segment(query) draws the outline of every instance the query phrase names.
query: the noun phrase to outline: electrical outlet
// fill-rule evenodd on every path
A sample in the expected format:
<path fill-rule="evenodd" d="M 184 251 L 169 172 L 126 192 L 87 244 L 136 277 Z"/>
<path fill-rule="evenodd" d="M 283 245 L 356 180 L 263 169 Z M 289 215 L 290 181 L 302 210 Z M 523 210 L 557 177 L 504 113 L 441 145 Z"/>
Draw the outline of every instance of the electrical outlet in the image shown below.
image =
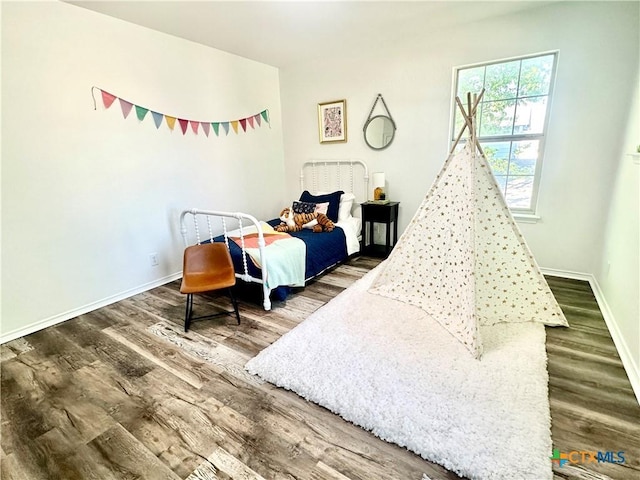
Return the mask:
<path fill-rule="evenodd" d="M 159 265 L 158 258 L 158 254 L 156 253 L 152 253 L 150 254 L 149 255 L 149 259 L 151 266 L 157 266 Z"/>

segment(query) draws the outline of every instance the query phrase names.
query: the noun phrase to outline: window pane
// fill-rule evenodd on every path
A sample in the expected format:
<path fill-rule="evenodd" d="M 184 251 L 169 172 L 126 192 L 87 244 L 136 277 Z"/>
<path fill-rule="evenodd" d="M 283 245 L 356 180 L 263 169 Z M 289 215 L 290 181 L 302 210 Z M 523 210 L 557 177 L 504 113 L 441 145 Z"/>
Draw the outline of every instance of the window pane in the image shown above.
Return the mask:
<path fill-rule="evenodd" d="M 511 157 L 511 162 L 509 166 L 509 175 L 534 175 L 536 170 L 536 165 L 538 158 L 539 140 L 532 140 L 530 141 L 519 141 L 513 142 Z"/>
<path fill-rule="evenodd" d="M 457 107 L 456 106 L 455 124 L 452 139 L 455 140 L 461 129 L 464 124 L 464 119 L 461 113 Z M 464 135 L 463 138 L 467 138 Z"/>
<path fill-rule="evenodd" d="M 460 140 L 456 146 L 454 150 L 454 152 L 458 153 L 459 152 L 463 149 L 466 143 L 466 141 L 464 137 Z"/>
<path fill-rule="evenodd" d="M 485 67 L 481 66 L 479 67 L 458 70 L 457 88 L 457 92 L 456 94 L 460 99 L 466 107 L 466 97 L 468 92 L 479 94 L 483 87 Z M 464 120 L 457 106 L 455 106 L 455 117 L 454 131 L 452 135 L 452 139 L 456 138 L 461 129 L 464 124 Z"/>
<path fill-rule="evenodd" d="M 554 55 L 547 55 L 547 56 L 531 58 L 523 60 L 520 77 L 519 96 L 546 95 L 549 93 L 552 70 L 553 69 Z"/>
<path fill-rule="evenodd" d="M 503 193 L 504 195 L 504 191 L 506 186 L 506 181 L 507 177 L 506 176 L 498 175 L 494 175 L 495 178 L 498 185 L 500 189 Z"/>
<path fill-rule="evenodd" d="M 475 93 L 479 94 L 483 87 L 485 68 L 484 66 L 460 70 L 458 73 L 458 81 L 457 96 L 459 96 L 464 104 L 467 92 Z"/>
<path fill-rule="evenodd" d="M 519 176 L 513 177 L 509 176 L 506 187 L 506 202 L 510 208 L 525 209 L 529 209 L 531 206 L 531 202 L 533 190 L 534 178 L 533 176 Z"/>
<path fill-rule="evenodd" d="M 520 66 L 520 60 L 510 62 L 488 65 L 486 68 L 485 89 L 486 89 L 484 100 L 488 101 L 493 100 L 511 99 L 516 98 L 518 86 L 518 81 Z"/>
<path fill-rule="evenodd" d="M 511 142 L 482 142 L 481 144 L 486 157 L 494 175 L 507 175 L 509 167 L 509 159 Z"/>
<path fill-rule="evenodd" d="M 539 134 L 543 133 L 547 108 L 547 96 L 536 97 L 525 99 L 521 99 L 517 101 L 514 130 L 514 134 L 519 134 L 523 133 L 532 134 Z"/>
<path fill-rule="evenodd" d="M 493 174 L 501 188 L 509 207 L 521 211 L 531 211 L 533 198 L 537 196 L 538 181 L 537 176 L 541 169 L 542 147 L 545 131 L 556 57 L 556 53 L 539 56 L 478 65 L 457 69 L 455 91 L 466 106 L 466 92 L 478 93 L 483 86 L 486 90 L 477 117 L 478 136 Z M 455 107 L 453 140 L 457 135 L 463 124 L 462 116 Z"/>
<path fill-rule="evenodd" d="M 481 108 L 479 136 L 512 135 L 516 100 L 509 100 L 507 101 L 498 101 L 482 103 Z"/>

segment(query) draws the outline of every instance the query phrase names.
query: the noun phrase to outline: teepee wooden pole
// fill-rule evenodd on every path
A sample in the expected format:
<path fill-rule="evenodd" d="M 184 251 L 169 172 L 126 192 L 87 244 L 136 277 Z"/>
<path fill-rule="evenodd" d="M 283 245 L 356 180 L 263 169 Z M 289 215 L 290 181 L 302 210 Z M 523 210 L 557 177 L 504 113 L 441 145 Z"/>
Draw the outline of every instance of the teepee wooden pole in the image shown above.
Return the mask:
<path fill-rule="evenodd" d="M 466 129 L 469 128 L 471 132 L 472 127 L 469 116 L 466 111 L 459 97 L 456 96 L 456 101 L 458 108 L 459 108 L 465 122 L 456 139 L 450 151 L 451 154 L 456 147 L 463 135 Z"/>
<path fill-rule="evenodd" d="M 474 134 L 473 115 L 472 111 L 471 94 L 470 92 L 467 92 L 467 108 L 469 123 L 470 136 L 471 140 L 473 140 Z"/>
<path fill-rule="evenodd" d="M 483 88 L 480 94 L 474 94 L 473 122 L 473 140 L 478 150 L 482 156 L 484 156 L 484 152 L 478 140 L 477 124 L 477 120 L 476 111 L 485 90 Z"/>
<path fill-rule="evenodd" d="M 468 126 L 468 121 L 466 113 L 462 104 L 459 97 L 456 96 L 456 103 L 462 114 L 465 121 L 465 122 L 460 131 L 455 141 L 450 150 L 450 154 L 451 152 L 452 154 L 463 135 L 466 129 L 469 125 Z"/>
<path fill-rule="evenodd" d="M 478 104 L 474 104 L 472 108 L 472 97 L 470 92 L 467 92 L 467 110 L 469 114 L 470 128 L 470 136 L 469 140 L 474 144 L 476 143 L 476 134 L 475 109 L 474 107 Z"/>
<path fill-rule="evenodd" d="M 471 100 L 471 93 L 467 93 L 467 99 L 469 115 L 465 109 L 460 99 L 457 95 L 456 98 L 456 103 L 462 114 L 465 122 L 461 129 L 450 150 L 450 154 L 454 151 L 456 147 L 463 135 L 466 129 L 469 128 L 471 141 L 475 143 L 480 153 L 484 156 L 484 153 L 477 139 L 477 136 L 475 132 L 476 124 L 475 120 L 476 116 L 477 108 L 480 103 L 485 91 L 484 87 L 479 94 L 480 95 L 474 94 L 473 106 Z"/>

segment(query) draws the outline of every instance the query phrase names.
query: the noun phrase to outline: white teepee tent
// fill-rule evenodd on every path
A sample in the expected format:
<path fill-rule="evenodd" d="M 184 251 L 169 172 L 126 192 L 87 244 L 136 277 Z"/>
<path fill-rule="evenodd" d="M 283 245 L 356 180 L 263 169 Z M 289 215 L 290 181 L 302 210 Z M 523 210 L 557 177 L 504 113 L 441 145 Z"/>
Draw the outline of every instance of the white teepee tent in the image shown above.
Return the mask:
<path fill-rule="evenodd" d="M 466 122 L 458 138 L 462 136 L 465 128 L 470 128 L 470 137 L 461 151 L 455 152 L 455 145 L 433 185 L 372 285 L 369 291 L 417 306 L 436 320 L 464 345 L 478 359 L 482 353 L 482 345 L 479 333 L 480 325 L 491 325 L 502 322 L 540 322 L 548 325 L 569 326 L 565 318 L 512 216 L 475 136 L 474 116 L 482 94 L 472 105 L 469 97 L 469 113 L 458 103 Z"/>

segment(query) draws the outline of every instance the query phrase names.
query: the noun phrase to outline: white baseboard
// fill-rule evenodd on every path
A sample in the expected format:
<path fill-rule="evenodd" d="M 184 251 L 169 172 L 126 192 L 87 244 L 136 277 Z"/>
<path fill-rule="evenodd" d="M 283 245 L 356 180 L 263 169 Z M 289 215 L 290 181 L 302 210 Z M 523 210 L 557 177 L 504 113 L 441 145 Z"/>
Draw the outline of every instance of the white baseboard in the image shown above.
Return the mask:
<path fill-rule="evenodd" d="M 540 267 L 540 269 L 544 275 L 554 276 L 559 277 L 572 279 L 577 280 L 586 281 L 590 283 L 594 279 L 593 275 L 584 273 L 562 270 L 547 268 Z"/>
<path fill-rule="evenodd" d="M 605 296 L 594 275 L 553 269 L 541 268 L 544 275 L 556 276 L 573 279 L 587 281 L 590 285 L 606 324 L 612 338 L 630 382 L 638 403 L 640 404 L 640 366 L 636 364 L 631 354 L 627 343 L 620 330 L 613 314 L 606 300 Z"/>
<path fill-rule="evenodd" d="M 2 344 L 46 328 L 106 306 L 132 296 L 173 281 L 182 277 L 182 272 L 178 272 L 153 281 L 86 305 L 42 320 L 22 328 L 17 329 L 0 335 L 0 344 Z"/>
<path fill-rule="evenodd" d="M 608 328 L 624 367 L 639 405 L 640 403 L 640 366 L 636 364 L 630 351 L 627 343 L 620 331 L 614 316 L 598 283 L 594 277 L 592 282 L 590 282 L 593 291 Z"/>

